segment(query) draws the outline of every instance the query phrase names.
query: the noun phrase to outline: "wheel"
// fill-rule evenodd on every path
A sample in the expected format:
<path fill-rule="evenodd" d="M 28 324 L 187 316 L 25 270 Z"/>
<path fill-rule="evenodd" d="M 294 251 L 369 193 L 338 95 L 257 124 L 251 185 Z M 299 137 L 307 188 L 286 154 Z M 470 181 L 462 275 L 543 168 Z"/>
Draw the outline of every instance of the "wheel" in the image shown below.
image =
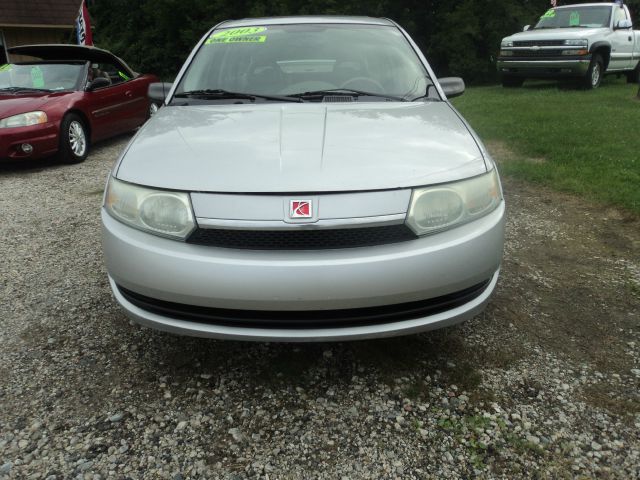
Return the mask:
<path fill-rule="evenodd" d="M 502 78 L 502 86 L 505 88 L 517 88 L 522 87 L 523 84 L 525 79 L 521 77 L 512 76 L 508 75 L 503 75 Z"/>
<path fill-rule="evenodd" d="M 627 78 L 627 83 L 632 84 L 640 83 L 640 62 L 633 71 L 629 72 L 626 74 Z"/>
<path fill-rule="evenodd" d="M 373 79 L 366 77 L 355 77 L 348 80 L 341 85 L 340 88 L 350 89 L 354 89 L 366 91 L 372 93 L 384 93 L 385 89 L 380 83 Z M 373 90 L 367 87 L 361 87 L 362 84 L 373 86 Z M 354 85 L 355 83 L 355 87 L 350 85 Z"/>
<path fill-rule="evenodd" d="M 79 163 L 85 160 L 89 151 L 89 139 L 88 130 L 83 120 L 77 115 L 72 113 L 66 115 L 61 122 L 59 137 L 59 156 L 62 161 L 66 163 Z"/>
<path fill-rule="evenodd" d="M 604 62 L 602 56 L 596 53 L 592 58 L 589 68 L 586 75 L 583 80 L 583 84 L 584 88 L 589 89 L 597 89 L 601 84 L 604 73 Z"/>

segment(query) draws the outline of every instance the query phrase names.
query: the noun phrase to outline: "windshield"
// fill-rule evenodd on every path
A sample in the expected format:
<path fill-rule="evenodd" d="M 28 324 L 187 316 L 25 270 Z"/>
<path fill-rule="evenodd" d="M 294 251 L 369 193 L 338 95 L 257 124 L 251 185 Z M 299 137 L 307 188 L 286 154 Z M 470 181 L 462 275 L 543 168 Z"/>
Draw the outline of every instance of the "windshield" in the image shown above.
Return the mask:
<path fill-rule="evenodd" d="M 27 64 L 7 64 L 0 66 L 0 89 L 5 88 L 11 88 L 42 89 L 56 91 L 75 89 L 79 83 L 80 77 L 83 71 L 83 64 L 51 63 L 31 63 Z"/>
<path fill-rule="evenodd" d="M 310 92 L 344 89 L 368 92 L 378 95 L 411 99 L 423 97 L 427 92 L 428 85 L 432 84 L 423 65 L 399 29 L 389 26 L 322 24 L 276 25 L 215 30 L 200 49 L 176 89 L 176 94 L 206 90 L 219 90 L 277 96 L 294 95 Z M 428 89 L 435 95 L 435 89 Z"/>
<path fill-rule="evenodd" d="M 608 27 L 610 23 L 611 7 L 607 6 L 590 6 L 588 7 L 576 7 L 553 9 L 548 10 L 541 18 L 534 28 L 537 29 L 562 28 L 579 28 L 577 27 L 591 28 Z"/>

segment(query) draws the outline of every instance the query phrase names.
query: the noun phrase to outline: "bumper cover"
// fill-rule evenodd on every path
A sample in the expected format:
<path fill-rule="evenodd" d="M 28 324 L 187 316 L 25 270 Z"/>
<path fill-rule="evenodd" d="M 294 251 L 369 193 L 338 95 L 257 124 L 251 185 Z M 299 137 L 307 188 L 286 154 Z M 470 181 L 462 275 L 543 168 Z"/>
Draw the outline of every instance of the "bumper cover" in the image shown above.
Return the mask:
<path fill-rule="evenodd" d="M 498 209 L 486 217 L 450 231 L 400 244 L 342 250 L 281 252 L 247 251 L 192 245 L 156 237 L 123 225 L 103 211 L 103 243 L 111 285 L 115 297 L 130 317 L 139 323 L 158 329 L 181 334 L 218 338 L 265 341 L 335 341 L 403 335 L 450 325 L 470 318 L 482 310 L 495 287 L 502 255 L 504 228 L 504 202 Z M 425 316 L 373 324 L 343 327 L 335 325 L 324 328 L 280 328 L 199 322 L 160 314 L 132 303 L 118 287 L 150 299 L 197 307 L 244 311 L 305 312 L 371 308 L 418 302 L 452 294 L 488 280 L 488 285 L 481 293 L 462 305 Z"/>
<path fill-rule="evenodd" d="M 9 128 L 0 129 L 0 159 L 7 160 L 36 159 L 43 158 L 55 154 L 58 149 L 58 129 L 56 125 L 52 123 L 30 126 L 25 127 Z M 25 154 L 20 147 L 23 143 L 27 143 L 33 146 L 33 152 L 30 154 Z"/>
<path fill-rule="evenodd" d="M 498 73 L 516 76 L 539 77 L 539 78 L 569 76 L 585 76 L 591 62 L 591 56 L 575 59 L 515 59 L 508 57 L 500 57 L 497 62 Z"/>

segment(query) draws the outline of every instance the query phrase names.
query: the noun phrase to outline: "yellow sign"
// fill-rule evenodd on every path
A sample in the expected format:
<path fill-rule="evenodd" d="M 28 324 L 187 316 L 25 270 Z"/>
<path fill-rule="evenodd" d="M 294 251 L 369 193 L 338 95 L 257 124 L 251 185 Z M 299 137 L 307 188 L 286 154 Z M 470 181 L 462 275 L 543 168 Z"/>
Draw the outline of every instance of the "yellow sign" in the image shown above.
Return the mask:
<path fill-rule="evenodd" d="M 206 40 L 205 44 L 215 44 L 238 43 L 264 43 L 266 40 L 266 35 L 255 35 L 268 29 L 265 27 L 244 27 L 240 28 L 237 28 L 225 30 L 214 33 Z"/>

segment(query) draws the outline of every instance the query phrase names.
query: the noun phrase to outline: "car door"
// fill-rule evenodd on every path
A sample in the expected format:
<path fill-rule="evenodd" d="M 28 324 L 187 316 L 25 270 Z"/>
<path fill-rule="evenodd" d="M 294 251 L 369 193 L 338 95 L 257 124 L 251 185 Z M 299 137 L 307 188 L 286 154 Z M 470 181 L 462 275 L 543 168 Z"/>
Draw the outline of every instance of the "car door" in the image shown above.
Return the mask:
<path fill-rule="evenodd" d="M 608 70 L 625 70 L 631 68 L 634 43 L 633 31 L 630 29 L 618 29 L 618 24 L 624 20 L 630 20 L 628 12 L 625 6 L 614 6 L 613 21 L 612 26 L 614 30 L 612 37 L 612 48 L 610 64 Z"/>
<path fill-rule="evenodd" d="M 135 79 L 133 79 L 110 63 L 92 64 L 93 78 L 101 77 L 109 80 L 109 85 L 95 90 L 88 93 L 91 105 L 92 122 L 94 126 L 94 139 L 105 138 L 132 130 L 144 122 L 147 113 L 148 101 L 146 97 L 146 91 L 142 94 L 143 89 Z"/>

